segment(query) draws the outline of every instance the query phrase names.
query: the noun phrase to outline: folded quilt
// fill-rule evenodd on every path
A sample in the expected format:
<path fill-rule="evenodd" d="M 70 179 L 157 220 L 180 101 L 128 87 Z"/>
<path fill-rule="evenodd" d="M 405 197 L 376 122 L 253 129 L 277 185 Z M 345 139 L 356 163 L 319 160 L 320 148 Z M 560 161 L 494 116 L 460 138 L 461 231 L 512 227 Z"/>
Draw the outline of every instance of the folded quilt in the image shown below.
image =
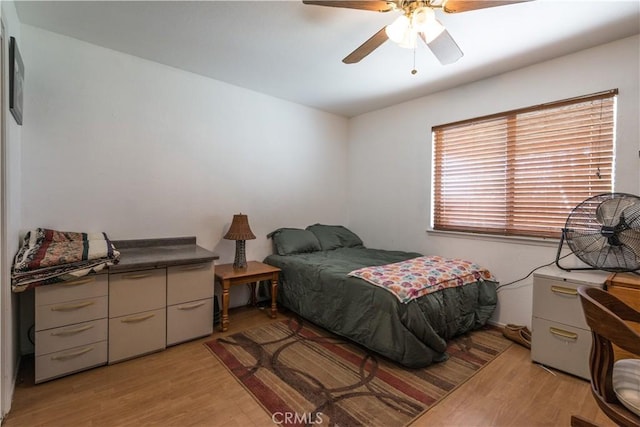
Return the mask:
<path fill-rule="evenodd" d="M 65 232 L 42 228 L 37 228 L 26 233 L 21 246 L 15 257 L 12 272 L 12 291 L 18 292 L 38 286 L 77 278 L 99 270 L 118 261 L 119 254 L 105 233 L 93 233 Z"/>
<path fill-rule="evenodd" d="M 421 296 L 447 288 L 462 286 L 468 284 L 482 280 L 496 281 L 490 272 L 477 264 L 465 260 L 445 258 L 437 256 L 424 256 L 386 265 L 366 267 L 352 271 L 347 275 L 360 278 L 372 284 L 383 288 L 394 294 L 402 303 L 406 303 Z"/>

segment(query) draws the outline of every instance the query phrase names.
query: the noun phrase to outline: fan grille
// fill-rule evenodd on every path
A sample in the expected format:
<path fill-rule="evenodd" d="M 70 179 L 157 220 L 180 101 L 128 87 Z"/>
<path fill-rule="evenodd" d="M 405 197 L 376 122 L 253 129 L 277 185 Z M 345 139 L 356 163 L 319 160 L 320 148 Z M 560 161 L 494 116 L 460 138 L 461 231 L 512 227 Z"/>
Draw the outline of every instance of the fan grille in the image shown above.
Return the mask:
<path fill-rule="evenodd" d="M 587 199 L 573 209 L 567 219 L 564 231 L 566 240 L 569 247 L 578 258 L 592 267 L 606 271 L 615 272 L 634 271 L 640 269 L 640 197 L 624 193 L 608 193 L 595 196 Z"/>

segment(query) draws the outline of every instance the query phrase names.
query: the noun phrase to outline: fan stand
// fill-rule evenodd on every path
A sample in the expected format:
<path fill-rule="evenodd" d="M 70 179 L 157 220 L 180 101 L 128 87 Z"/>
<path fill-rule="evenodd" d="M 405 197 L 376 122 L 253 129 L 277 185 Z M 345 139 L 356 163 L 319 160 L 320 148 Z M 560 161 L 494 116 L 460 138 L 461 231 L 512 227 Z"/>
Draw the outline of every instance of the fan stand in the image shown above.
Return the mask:
<path fill-rule="evenodd" d="M 575 270 L 584 270 L 588 271 L 599 270 L 599 269 L 592 267 L 571 267 L 573 268 L 564 267 L 560 265 L 561 253 L 562 248 L 564 244 L 565 234 L 568 230 L 565 228 L 563 228 L 562 231 L 556 257 L 555 263 L 557 267 L 565 271 L 569 272 Z"/>

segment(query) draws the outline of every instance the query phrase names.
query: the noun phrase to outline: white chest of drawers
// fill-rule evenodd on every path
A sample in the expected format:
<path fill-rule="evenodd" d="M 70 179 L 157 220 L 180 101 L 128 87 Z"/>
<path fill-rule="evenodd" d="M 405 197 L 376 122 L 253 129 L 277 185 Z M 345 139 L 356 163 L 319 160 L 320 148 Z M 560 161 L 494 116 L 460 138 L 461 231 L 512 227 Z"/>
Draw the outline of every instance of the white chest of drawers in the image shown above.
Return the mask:
<path fill-rule="evenodd" d="M 548 267 L 540 270 L 534 274 L 533 291 L 533 308 L 531 357 L 533 361 L 549 366 L 585 379 L 589 379 L 589 358 L 592 341 L 591 332 L 586 323 L 577 291 L 578 287 L 582 285 L 594 286 L 602 288 L 609 274 L 598 271 L 573 271 L 569 272 L 553 267 Z"/>
<path fill-rule="evenodd" d="M 115 363 L 164 349 L 168 346 L 211 334 L 213 330 L 214 263 L 218 256 L 196 245 L 195 237 L 152 239 L 117 242 L 121 255 L 120 261 L 100 274 L 87 276 L 74 281 L 35 287 L 35 375 L 37 383 L 101 365 Z"/>
<path fill-rule="evenodd" d="M 61 284 L 38 287 L 35 291 L 35 382 L 37 383 L 107 363 L 108 274 L 102 274 L 83 278 Z"/>

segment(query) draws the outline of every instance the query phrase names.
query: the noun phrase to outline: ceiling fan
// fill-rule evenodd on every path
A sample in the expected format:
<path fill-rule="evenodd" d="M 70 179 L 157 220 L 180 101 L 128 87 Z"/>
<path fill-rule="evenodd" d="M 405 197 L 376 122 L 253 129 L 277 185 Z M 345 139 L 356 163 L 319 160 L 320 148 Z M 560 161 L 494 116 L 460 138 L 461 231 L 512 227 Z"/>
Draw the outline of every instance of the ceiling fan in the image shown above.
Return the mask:
<path fill-rule="evenodd" d="M 416 45 L 418 37 L 423 41 L 443 65 L 454 63 L 462 57 L 463 53 L 446 29 L 435 17 L 434 9 L 440 9 L 447 13 L 457 13 L 530 1 L 530 0 L 371 0 L 352 1 L 330 0 L 323 1 L 303 0 L 304 4 L 381 12 L 398 11 L 403 13 L 392 23 L 384 27 L 342 60 L 345 64 L 352 64 L 360 61 L 389 39 L 395 42 L 401 47 L 413 49 Z"/>

